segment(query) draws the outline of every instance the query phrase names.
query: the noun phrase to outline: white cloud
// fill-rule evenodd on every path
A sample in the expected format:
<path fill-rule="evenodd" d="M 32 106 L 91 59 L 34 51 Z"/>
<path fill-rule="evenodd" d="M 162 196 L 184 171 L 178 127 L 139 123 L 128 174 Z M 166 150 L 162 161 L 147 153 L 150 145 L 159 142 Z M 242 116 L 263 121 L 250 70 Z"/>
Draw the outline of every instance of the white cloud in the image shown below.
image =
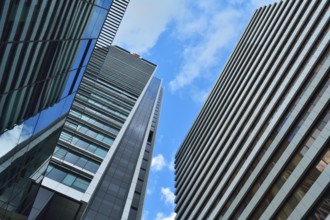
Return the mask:
<path fill-rule="evenodd" d="M 172 212 L 169 216 L 164 216 L 166 215 L 160 212 L 158 213 L 157 214 L 155 220 L 173 220 L 175 219 L 176 213 Z"/>
<path fill-rule="evenodd" d="M 191 91 L 192 99 L 196 102 L 202 104 L 204 103 L 208 96 L 210 91 L 210 87 L 209 89 L 194 89 Z"/>
<path fill-rule="evenodd" d="M 147 53 L 156 43 L 161 33 L 165 31 L 168 24 L 177 16 L 181 13 L 182 8 L 184 8 L 184 1 L 170 0 L 163 1 L 145 0 L 131 0 L 124 17 L 122 22 L 120 26 L 113 44 L 121 46 L 130 51 L 140 54 Z"/>
<path fill-rule="evenodd" d="M 164 156 L 162 154 L 158 154 L 158 155 L 152 158 L 151 167 L 151 169 L 158 171 L 160 171 L 166 166 L 166 162 Z"/>
<path fill-rule="evenodd" d="M 155 171 L 162 171 L 165 167 L 169 169 L 170 171 L 174 171 L 174 154 L 171 158 L 171 160 L 169 163 L 162 154 L 158 154 L 158 155 L 153 157 L 152 160 L 151 165 L 151 169 Z"/>
<path fill-rule="evenodd" d="M 165 201 L 166 204 L 169 204 L 174 206 L 175 195 L 174 194 L 171 190 L 170 188 L 166 187 L 162 187 L 161 190 L 161 194 L 162 194 L 161 198 Z"/>
<path fill-rule="evenodd" d="M 174 172 L 175 170 L 175 154 L 177 153 L 173 152 L 171 156 L 171 159 L 169 163 L 167 163 L 167 166 L 169 170 Z"/>
<path fill-rule="evenodd" d="M 274 2 L 274 0 L 251 0 L 247 1 L 239 0 L 228 0 L 226 5 L 222 2 L 211 0 L 205 0 L 192 3 L 186 9 L 184 14 L 177 20 L 175 32 L 174 36 L 184 44 L 184 49 L 182 55 L 182 60 L 179 71 L 172 80 L 168 84 L 172 93 L 188 88 L 188 92 L 193 100 L 198 103 L 203 103 L 208 94 L 209 89 L 204 88 L 209 87 L 210 81 L 214 81 L 215 77 L 219 74 L 221 61 L 228 59 L 227 57 L 233 48 L 228 46 L 236 43 L 243 30 L 247 25 L 249 19 L 257 8 L 267 5 Z M 203 82 L 209 82 L 207 86 L 199 86 L 199 90 L 191 87 L 196 87 L 196 84 L 200 85 Z"/>
<path fill-rule="evenodd" d="M 175 168 L 174 159 L 175 161 L 174 156 L 169 163 L 168 166 L 168 167 L 170 171 L 175 171 Z"/>
<path fill-rule="evenodd" d="M 140 55 L 147 54 L 156 44 L 161 35 L 171 26 L 171 39 L 180 43 L 183 47 L 178 49 L 179 53 L 174 59 L 178 62 L 177 67 L 178 70 L 168 84 L 170 91 L 174 93 L 179 91 L 179 96 L 183 90 L 185 95 L 187 92 L 196 103 L 203 103 L 207 95 L 206 93 L 220 71 L 220 67 L 227 58 L 228 55 L 233 49 L 231 45 L 235 44 L 242 33 L 247 24 L 249 19 L 257 8 L 274 2 L 274 0 L 229 0 L 223 1 L 213 0 L 193 1 L 183 0 L 179 1 L 175 0 L 158 1 L 150 0 L 131 0 L 122 22 L 117 33 L 114 43 Z"/>
<path fill-rule="evenodd" d="M 243 10 L 239 9 L 218 7 L 214 6 L 212 12 L 209 11 L 210 6 L 205 3 L 202 5 L 195 5 L 196 8 L 187 13 L 187 17 L 181 19 L 175 32 L 179 39 L 184 39 L 187 44 L 183 52 L 183 61 L 181 64 L 180 71 L 169 84 L 171 92 L 174 92 L 192 84 L 197 78 L 209 78 L 210 69 L 218 65 L 223 51 L 228 50 L 228 45 L 232 44 L 234 39 L 236 39 L 240 33 L 236 30 L 241 30 L 243 25 L 242 20 Z M 198 12 L 199 16 L 191 16 L 196 9 Z M 199 34 L 195 35 L 197 31 Z M 212 74 L 219 74 L 217 72 Z"/>
<path fill-rule="evenodd" d="M 0 157 L 1 157 L 6 154 L 11 150 L 18 144 L 25 140 L 26 139 L 31 136 L 31 133 L 32 129 L 28 126 L 24 126 L 24 124 L 23 124 L 15 126 L 13 129 L 12 129 L 5 132 L 0 136 Z"/>

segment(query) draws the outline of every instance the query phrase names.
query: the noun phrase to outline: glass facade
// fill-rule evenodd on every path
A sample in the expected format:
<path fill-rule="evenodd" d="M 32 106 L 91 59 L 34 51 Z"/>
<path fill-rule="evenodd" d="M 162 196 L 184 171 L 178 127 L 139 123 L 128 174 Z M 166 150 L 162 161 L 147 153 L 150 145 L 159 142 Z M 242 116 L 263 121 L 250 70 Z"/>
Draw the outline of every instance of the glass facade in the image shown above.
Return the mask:
<path fill-rule="evenodd" d="M 73 134 L 72 133 L 62 132 L 60 137 L 60 141 L 69 143 L 71 147 L 83 149 L 95 154 L 96 155 L 104 158 L 107 152 L 108 148 L 96 145 L 93 141 L 94 140 L 87 140 Z"/>
<path fill-rule="evenodd" d="M 156 134 L 155 126 L 158 121 L 160 100 L 159 95 L 161 81 L 152 76 L 156 66 L 148 61 L 138 58 L 122 48 L 112 46 L 101 48 L 96 48 L 94 51 L 63 127 L 61 134 L 46 174 L 33 207 L 33 215 L 38 219 L 50 216 L 58 211 L 55 205 L 41 204 L 38 208 L 39 201 L 51 191 L 52 196 L 48 204 L 53 204 L 53 200 L 56 196 L 65 197 L 69 200 L 73 200 L 81 204 L 81 208 L 75 211 L 80 218 L 88 219 L 97 212 L 93 219 L 109 218 L 120 219 L 126 206 L 129 212 L 131 206 L 125 203 L 133 203 L 128 198 L 128 193 L 135 188 L 133 179 L 138 177 L 141 184 L 145 188 L 147 176 L 151 161 L 152 139 L 148 145 L 144 144 L 150 129 Z M 141 216 L 142 208 L 138 205 L 143 203 L 145 190 L 139 192 L 139 198 L 134 199 L 134 206 Z M 150 153 L 143 163 L 140 157 L 142 151 Z M 137 174 L 136 168 L 142 162 L 141 173 Z M 102 210 L 94 209 L 102 206 Z M 152 124 L 152 117 L 156 118 Z M 157 102 L 159 107 L 155 108 Z"/>
<path fill-rule="evenodd" d="M 33 0 L 21 1 L 16 0 L 12 1 L 1 1 L 0 6 L 1 13 L 0 26 L 1 40 L 0 49 L 0 109 L 2 113 L 0 117 L 0 133 L 12 128 L 17 124 L 21 124 L 27 119 L 39 113 L 43 110 L 66 98 L 76 90 L 91 54 L 109 9 L 90 2 L 78 0 L 70 1 L 61 0 L 49 1 Z"/>
<path fill-rule="evenodd" d="M 72 164 L 73 165 L 79 166 L 79 167 L 94 173 L 96 172 L 100 164 L 100 163 L 95 161 L 89 158 L 85 157 L 84 157 L 75 152 L 71 151 L 68 150 L 62 147 L 56 147 L 53 156 L 59 159 Z"/>
<path fill-rule="evenodd" d="M 155 143 L 155 138 L 157 130 L 160 113 L 161 106 L 163 93 L 163 89 L 161 89 L 159 96 L 157 100 L 156 106 L 153 117 L 151 127 L 149 131 L 147 143 L 144 151 L 142 163 L 141 163 L 139 172 L 136 186 L 134 188 L 134 194 L 132 202 L 129 211 L 128 219 L 132 220 L 137 219 L 142 219 L 142 215 L 144 204 L 144 196 L 146 192 L 147 188 L 148 178 L 148 174 L 150 169 L 153 152 L 153 147 Z"/>
<path fill-rule="evenodd" d="M 28 191 L 35 191 L 34 181 L 40 182 L 46 164 L 56 145 L 51 136 L 55 130 L 64 125 L 64 118 L 69 111 L 77 90 L 100 34 L 104 21 L 113 34 L 108 37 L 107 46 L 110 44 L 118 27 L 117 23 L 120 16 L 126 8 L 127 4 L 115 0 L 115 4 L 120 4 L 120 9 L 111 9 L 116 16 L 116 21 L 107 21 L 107 15 L 112 19 L 113 15 L 108 14 L 113 4 L 113 0 L 88 1 L 82 0 L 9 0 L 0 2 L 0 120 L 0 173 L 1 177 L 0 192 L 0 218 L 11 217 L 15 219 L 28 215 L 27 207 L 31 207 L 32 195 Z M 97 159 L 93 161 L 87 161 L 85 165 L 77 161 L 76 165 L 82 167 L 90 172 L 95 172 L 100 163 Z M 41 139 L 50 140 L 40 152 L 39 158 L 43 158 L 43 162 L 37 158 L 31 156 Z M 96 155 L 105 156 L 107 150 L 101 147 L 92 150 Z M 109 144 L 113 141 L 112 137 L 100 136 Z M 17 193 L 19 188 L 28 189 L 22 193 Z M 31 200 L 29 204 L 24 204 L 28 197 Z M 109 129 L 118 130 L 117 126 L 109 127 Z M 29 166 L 31 162 L 40 166 Z M 34 167 L 34 172 L 29 168 Z"/>
<path fill-rule="evenodd" d="M 156 101 L 157 95 L 160 85 L 160 79 L 153 78 L 136 111 L 126 130 L 121 142 L 118 144 L 118 149 L 112 157 L 112 159 L 103 175 L 93 196 L 88 205 L 87 210 L 84 216 L 85 219 L 120 219 L 121 217 L 135 170 L 138 159 L 146 134 L 148 134 L 148 123 L 152 114 L 153 106 Z M 144 181 L 147 167 L 144 167 L 142 172 L 140 172 L 138 181 Z M 138 206 L 138 200 L 136 205 L 133 199 L 133 206 Z"/>
<path fill-rule="evenodd" d="M 55 166 L 53 165 L 49 165 L 47 168 L 47 170 L 45 176 L 49 178 L 57 181 L 73 188 L 84 193 L 87 188 L 89 184 L 90 181 L 81 177 L 79 177 L 73 173 Z"/>
<path fill-rule="evenodd" d="M 63 118 L 62 118 L 48 127 L 47 126 L 47 131 L 40 132 L 33 137 L 33 140 L 27 143 L 23 141 L 7 154 L 2 156 L 0 159 L 0 217 L 6 219 L 6 218 L 19 219 L 25 219 L 29 212 L 33 204 L 33 198 L 35 195 L 36 182 L 40 181 L 40 176 L 44 173 L 43 165 L 49 158 L 53 151 L 53 147 L 56 143 L 59 137 L 63 123 Z M 50 147 L 44 147 L 46 146 L 52 146 Z"/>

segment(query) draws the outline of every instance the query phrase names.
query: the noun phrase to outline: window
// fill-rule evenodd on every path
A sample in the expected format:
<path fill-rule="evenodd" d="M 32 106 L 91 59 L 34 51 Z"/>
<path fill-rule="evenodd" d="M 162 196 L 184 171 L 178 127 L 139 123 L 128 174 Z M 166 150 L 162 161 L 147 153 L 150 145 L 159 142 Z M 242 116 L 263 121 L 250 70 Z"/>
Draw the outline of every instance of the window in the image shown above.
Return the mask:
<path fill-rule="evenodd" d="M 63 184 L 82 192 L 85 192 L 87 188 L 89 185 L 90 181 L 82 177 L 78 177 L 76 174 L 70 173 L 70 172 L 66 170 L 64 171 L 62 168 L 56 167 L 53 165 L 49 165 L 46 172 L 46 177 L 47 177 Z"/>
<path fill-rule="evenodd" d="M 73 152 L 59 146 L 57 146 L 54 153 L 54 157 L 61 159 L 72 164 L 80 167 L 93 173 L 96 173 L 97 169 L 98 169 L 100 164 L 88 158 L 81 155 L 77 155 L 77 153 Z"/>
<path fill-rule="evenodd" d="M 63 141 L 67 142 L 78 147 L 82 149 L 84 149 L 98 156 L 103 157 L 107 154 L 107 150 L 101 147 L 95 145 L 77 137 L 72 135 L 72 134 L 66 132 L 62 132 L 61 135 L 60 139 Z"/>

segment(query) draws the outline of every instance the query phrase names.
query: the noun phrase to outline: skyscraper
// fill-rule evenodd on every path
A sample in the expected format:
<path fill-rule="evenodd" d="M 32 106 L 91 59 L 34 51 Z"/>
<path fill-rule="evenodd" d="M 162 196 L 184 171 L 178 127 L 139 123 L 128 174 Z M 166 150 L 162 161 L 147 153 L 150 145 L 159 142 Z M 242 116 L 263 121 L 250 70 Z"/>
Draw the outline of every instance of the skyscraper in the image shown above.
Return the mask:
<path fill-rule="evenodd" d="M 176 155 L 175 165 L 176 173 L 176 219 L 306 219 L 323 219 L 329 216 L 330 210 L 330 121 L 330 34 L 329 29 L 330 1 L 324 0 L 301 1 L 285 0 L 261 8 L 256 11 L 224 68 L 214 87 Z"/>
<path fill-rule="evenodd" d="M 111 1 L 95 4 L 91 2 L 77 0 L 73 1 L 65 1 L 61 0 L 49 1 L 1 1 L 0 6 L 1 13 L 0 26 L 1 39 L 0 50 L 0 132 L 10 128 L 37 114 L 42 110 L 48 108 L 71 94 L 74 89 L 75 83 L 84 71 L 110 7 Z"/>
<path fill-rule="evenodd" d="M 156 66 L 145 60 L 118 47 L 113 46 L 96 49 L 93 54 L 66 121 L 58 143 L 33 207 L 30 219 L 57 219 L 56 213 L 61 213 L 61 219 L 132 219 L 141 218 L 144 197 L 146 189 L 147 178 L 151 161 L 151 157 L 157 125 L 162 94 L 161 81 L 153 76 Z M 98 54 L 106 52 L 106 57 Z"/>
<path fill-rule="evenodd" d="M 7 1 L 0 2 L 0 122 L 0 218 L 24 219 L 28 214 L 33 202 L 34 183 L 40 181 L 41 174 L 40 165 L 46 164 L 55 147 L 58 137 L 79 85 L 94 47 L 104 47 L 110 45 L 118 28 L 129 0 L 99 1 L 85 1 L 79 0 L 67 1 L 63 0 L 45 1 L 38 0 L 28 1 Z"/>

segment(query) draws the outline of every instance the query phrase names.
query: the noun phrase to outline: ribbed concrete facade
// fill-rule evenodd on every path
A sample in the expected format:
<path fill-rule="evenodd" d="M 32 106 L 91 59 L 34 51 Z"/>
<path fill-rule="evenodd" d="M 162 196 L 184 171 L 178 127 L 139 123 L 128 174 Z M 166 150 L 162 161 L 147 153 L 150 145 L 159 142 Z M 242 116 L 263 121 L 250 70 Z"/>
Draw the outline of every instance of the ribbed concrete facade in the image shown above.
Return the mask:
<path fill-rule="evenodd" d="M 176 219 L 277 219 L 326 218 L 330 211 L 330 137 L 330 44 L 329 20 L 330 10 L 330 1 L 326 0 L 292 1 L 288 0 L 279 2 L 260 8 L 255 12 L 202 109 L 177 153 L 175 162 L 176 174 Z"/>

